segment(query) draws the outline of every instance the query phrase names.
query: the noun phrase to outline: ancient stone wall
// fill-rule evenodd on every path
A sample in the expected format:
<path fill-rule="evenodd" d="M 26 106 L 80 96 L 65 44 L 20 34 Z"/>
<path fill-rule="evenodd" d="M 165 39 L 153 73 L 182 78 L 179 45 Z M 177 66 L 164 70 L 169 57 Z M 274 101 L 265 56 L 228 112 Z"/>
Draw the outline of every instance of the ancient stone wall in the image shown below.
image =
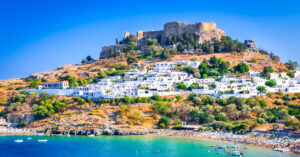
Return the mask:
<path fill-rule="evenodd" d="M 124 49 L 122 48 L 128 47 L 128 44 L 117 44 L 119 45 L 104 46 L 103 45 L 102 50 L 100 54 L 100 59 L 109 58 L 109 54 L 110 48 L 113 48 L 114 52 L 121 51 Z"/>

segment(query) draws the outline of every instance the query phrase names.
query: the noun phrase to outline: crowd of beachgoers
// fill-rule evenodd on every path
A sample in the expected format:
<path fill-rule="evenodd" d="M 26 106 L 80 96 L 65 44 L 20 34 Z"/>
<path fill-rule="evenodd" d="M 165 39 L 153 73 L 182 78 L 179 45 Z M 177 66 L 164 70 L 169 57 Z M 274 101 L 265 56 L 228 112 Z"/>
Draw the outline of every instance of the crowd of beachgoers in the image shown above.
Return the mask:
<path fill-rule="evenodd" d="M 284 152 L 287 151 L 291 151 L 296 153 L 300 153 L 300 140 L 299 138 L 295 138 L 283 137 L 277 138 L 267 134 L 249 133 L 250 134 L 241 135 L 225 132 L 200 131 L 184 130 L 160 130 L 156 132 L 155 131 L 154 135 L 167 136 L 185 137 L 194 138 L 209 139 L 233 142 L 239 143 L 250 144 L 259 145 L 273 148 L 273 150 L 278 151 Z"/>

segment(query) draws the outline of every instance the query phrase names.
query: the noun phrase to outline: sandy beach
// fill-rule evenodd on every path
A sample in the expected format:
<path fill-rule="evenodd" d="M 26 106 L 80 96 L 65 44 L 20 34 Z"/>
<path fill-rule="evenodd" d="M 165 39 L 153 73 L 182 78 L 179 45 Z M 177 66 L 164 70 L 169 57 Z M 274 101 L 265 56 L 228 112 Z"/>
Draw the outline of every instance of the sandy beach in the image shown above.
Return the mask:
<path fill-rule="evenodd" d="M 300 139 L 297 139 L 285 137 L 276 138 L 271 136 L 272 135 L 260 135 L 255 133 L 251 133 L 243 135 L 240 135 L 224 132 L 200 131 L 184 130 L 160 130 L 152 134 L 154 135 L 161 136 L 165 136 L 184 137 L 189 138 L 206 139 L 225 141 L 240 143 L 266 147 L 273 148 L 273 150 L 275 150 L 283 152 L 293 152 L 298 154 L 300 153 L 299 149 L 300 145 Z"/>

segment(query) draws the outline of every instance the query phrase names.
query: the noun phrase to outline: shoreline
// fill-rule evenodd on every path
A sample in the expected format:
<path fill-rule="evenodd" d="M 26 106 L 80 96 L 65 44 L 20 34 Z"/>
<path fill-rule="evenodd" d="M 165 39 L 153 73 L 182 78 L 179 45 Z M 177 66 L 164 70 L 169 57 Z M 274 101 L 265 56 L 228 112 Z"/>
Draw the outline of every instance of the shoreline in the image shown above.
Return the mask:
<path fill-rule="evenodd" d="M 260 147 L 269 148 L 273 150 L 274 146 L 275 145 L 267 144 L 256 144 L 252 142 L 245 142 L 245 140 L 248 139 L 247 135 L 236 135 L 246 139 L 244 140 L 240 141 L 234 140 L 228 140 L 224 137 L 216 138 L 213 137 L 215 136 L 206 136 L 200 135 L 204 132 L 201 133 L 193 131 L 186 131 L 189 132 L 194 134 L 189 134 L 173 135 L 174 132 L 181 132 L 179 133 L 185 132 L 185 131 L 171 130 L 167 130 L 168 133 L 166 133 L 166 129 L 165 131 L 164 129 L 162 134 L 151 134 L 149 135 L 168 137 L 172 137 L 185 138 L 192 139 L 205 140 L 209 140 L 223 142 L 223 143 L 226 142 L 236 143 L 248 145 Z M 288 151 L 284 151 L 284 153 L 289 153 L 300 154 L 299 150 L 297 151 L 293 151 L 292 149 Z M 219 134 L 221 133 L 208 131 L 205 133 L 214 134 Z M 229 134 L 234 135 L 236 134 L 226 133 Z M 201 136 L 194 135 L 197 134 Z M 267 140 L 267 138 L 264 139 Z M 300 143 L 300 142 L 298 142 L 296 143 Z M 171 136 L 170 134 L 171 132 Z M 299 139 L 297 140 L 299 141 Z"/>
<path fill-rule="evenodd" d="M 112 135 L 118 136 L 141 135 L 150 135 L 157 136 L 174 137 L 185 138 L 205 140 L 211 140 L 237 143 L 270 148 L 283 148 L 287 149 L 281 152 L 288 152 L 298 154 L 300 154 L 300 150 L 295 148 L 300 146 L 300 139 L 284 138 L 285 137 L 273 138 L 267 135 L 263 136 L 258 134 L 250 133 L 244 135 L 240 135 L 224 132 L 201 131 L 185 130 L 158 129 L 129 129 L 119 128 L 111 130 L 104 129 L 101 133 L 99 130 L 95 131 L 85 131 L 81 130 L 71 134 L 69 132 L 41 133 L 27 129 L 23 132 L 19 130 L 16 132 L 12 132 L 0 133 L 0 136 L 19 135 L 29 136 L 32 135 L 57 136 L 89 136 Z"/>

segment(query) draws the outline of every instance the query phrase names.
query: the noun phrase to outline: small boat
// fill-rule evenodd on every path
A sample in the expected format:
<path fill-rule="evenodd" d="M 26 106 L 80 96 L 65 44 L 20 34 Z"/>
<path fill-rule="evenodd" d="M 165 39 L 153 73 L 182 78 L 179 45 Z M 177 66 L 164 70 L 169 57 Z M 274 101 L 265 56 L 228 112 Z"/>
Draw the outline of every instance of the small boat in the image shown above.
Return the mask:
<path fill-rule="evenodd" d="M 217 148 L 221 149 L 226 149 L 226 146 L 222 145 Z"/>
<path fill-rule="evenodd" d="M 47 139 L 39 139 L 38 142 L 47 142 Z"/>
<path fill-rule="evenodd" d="M 19 140 L 14 140 L 14 142 L 18 143 L 22 143 L 24 141 L 21 139 L 17 139 Z"/>
<path fill-rule="evenodd" d="M 278 147 L 277 147 L 272 149 L 275 151 L 280 151 L 282 149 Z"/>
<path fill-rule="evenodd" d="M 217 147 L 217 145 L 213 145 L 210 147 Z"/>
<path fill-rule="evenodd" d="M 29 140 L 33 139 L 31 137 L 27 137 L 28 141 Z"/>
<path fill-rule="evenodd" d="M 95 135 L 94 134 L 90 134 L 90 135 L 87 136 L 89 137 L 94 137 Z"/>
<path fill-rule="evenodd" d="M 238 151 L 233 151 L 232 154 L 232 156 L 241 156 L 241 153 Z"/>
<path fill-rule="evenodd" d="M 280 148 L 279 151 L 282 152 L 286 152 L 291 150 L 288 148 Z"/>

